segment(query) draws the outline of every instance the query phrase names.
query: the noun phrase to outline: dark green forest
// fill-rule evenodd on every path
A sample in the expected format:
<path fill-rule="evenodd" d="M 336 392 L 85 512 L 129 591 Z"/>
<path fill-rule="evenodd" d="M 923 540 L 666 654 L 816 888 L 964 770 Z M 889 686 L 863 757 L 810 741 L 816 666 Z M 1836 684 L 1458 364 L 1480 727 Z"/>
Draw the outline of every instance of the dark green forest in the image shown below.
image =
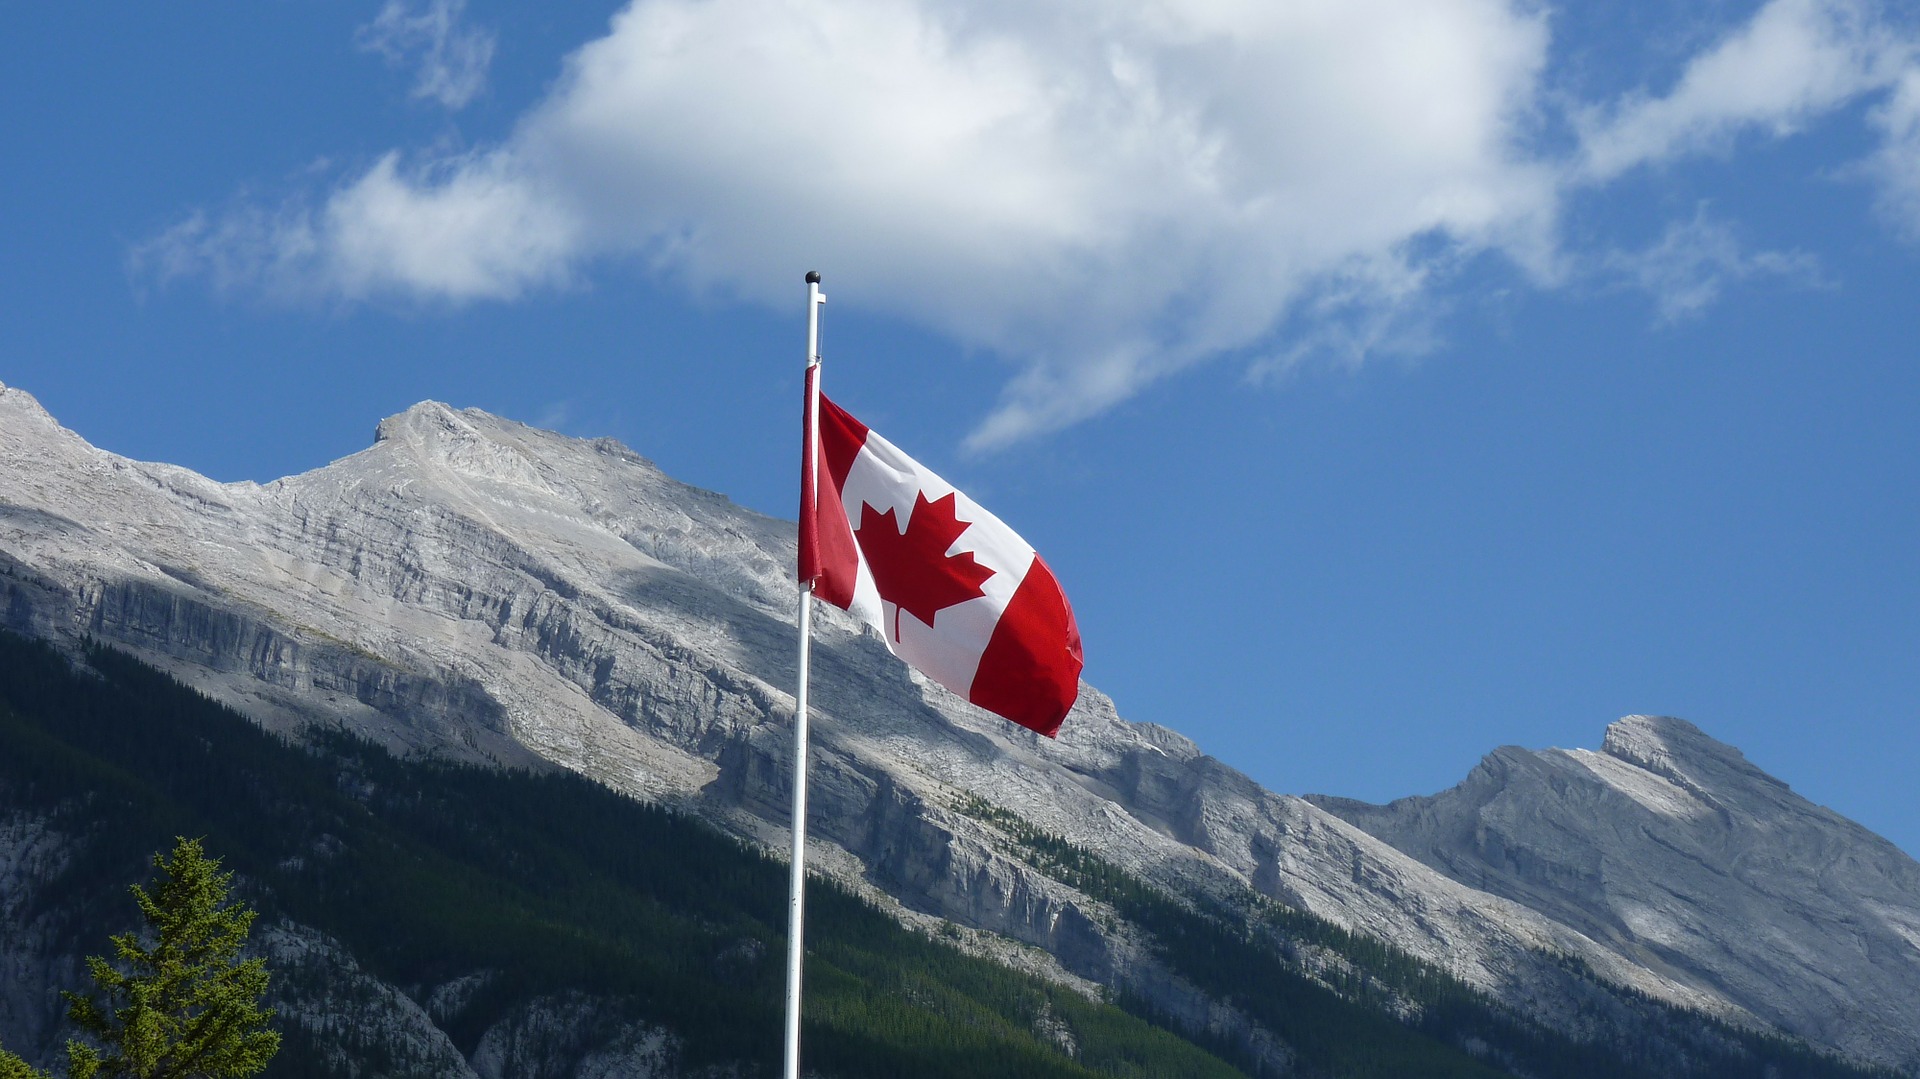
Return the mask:
<path fill-rule="evenodd" d="M 0 811 L 39 815 L 82 842 L 57 878 L 43 882 L 26 917 L 50 919 L 64 951 L 95 954 L 133 919 L 127 887 L 175 836 L 204 837 L 266 924 L 278 919 L 313 927 L 342 942 L 369 973 L 417 992 L 489 971 L 440 1026 L 469 1055 L 486 1031 L 529 1000 L 572 991 L 603 1001 L 621 1018 L 666 1027 L 683 1041 L 683 1065 L 734 1064 L 749 1074 L 778 1074 L 785 919 L 785 866 L 695 818 L 628 798 L 579 777 L 398 758 L 347 733 L 319 730 L 289 742 L 115 650 L 87 646 L 81 668 L 47 645 L 0 632 Z M 1468 1076 L 1854 1077 L 1877 1074 L 1629 995 L 1612 1005 L 1632 1020 L 1607 1044 L 1577 1044 L 1508 1012 L 1430 967 L 1319 920 L 1249 895 L 1243 907 L 1186 903 L 975 799 L 959 807 L 999 829 L 1011 853 L 1098 899 L 1148 934 L 1171 969 L 1256 1019 L 1292 1047 L 1294 1074 L 1311 1077 Z M 804 1041 L 807 1067 L 835 1077 L 1200 1077 L 1260 1074 L 1260 1061 L 1240 1044 L 1182 1028 L 1124 989 L 1100 1003 L 910 930 L 847 891 L 817 880 L 810 888 Z M 283 1016 L 284 1047 L 267 1076 L 341 1076 L 332 1060 L 354 1060 L 361 1074 L 415 1075 L 390 1047 L 324 1024 L 312 1029 Z M 1303 946 L 1345 958 L 1338 975 L 1313 981 L 1299 972 Z"/>

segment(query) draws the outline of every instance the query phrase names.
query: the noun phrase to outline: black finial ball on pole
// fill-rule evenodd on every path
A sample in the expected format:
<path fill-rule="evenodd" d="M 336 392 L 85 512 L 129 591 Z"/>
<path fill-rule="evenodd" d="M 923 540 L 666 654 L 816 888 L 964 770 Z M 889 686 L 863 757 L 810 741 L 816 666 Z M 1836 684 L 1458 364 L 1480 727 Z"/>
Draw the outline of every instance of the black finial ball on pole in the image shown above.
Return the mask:
<path fill-rule="evenodd" d="M 806 273 L 805 278 L 806 283 L 813 284 L 817 284 L 822 281 L 822 277 L 819 271 L 815 270 L 811 270 Z"/>

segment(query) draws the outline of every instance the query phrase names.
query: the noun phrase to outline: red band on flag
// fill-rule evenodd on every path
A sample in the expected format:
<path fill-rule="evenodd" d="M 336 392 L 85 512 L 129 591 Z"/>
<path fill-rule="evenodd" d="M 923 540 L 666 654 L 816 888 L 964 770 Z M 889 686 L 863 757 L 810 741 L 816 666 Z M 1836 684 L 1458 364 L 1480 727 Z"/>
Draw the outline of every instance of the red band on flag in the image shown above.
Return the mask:
<path fill-rule="evenodd" d="M 856 458 L 870 433 L 867 427 L 833 402 L 822 395 L 819 399 L 821 408 L 821 452 L 825 475 L 836 493 L 842 490 Z"/>
<path fill-rule="evenodd" d="M 814 582 L 820 574 L 820 553 L 818 548 L 817 487 L 816 475 L 819 471 L 818 456 L 813 450 L 815 426 L 815 387 L 818 375 L 817 366 L 809 365 L 805 373 L 805 386 L 803 391 L 802 460 L 798 530 L 797 576 L 802 585 Z M 813 455 L 816 461 L 808 462 L 809 455 Z"/>
<path fill-rule="evenodd" d="M 1048 737 L 1055 737 L 1078 692 L 1078 677 L 1083 665 L 1081 642 L 1075 618 L 1060 586 L 1042 559 L 1037 556 L 992 633 L 969 692 L 971 702 Z"/>
<path fill-rule="evenodd" d="M 801 517 L 799 531 L 799 575 L 802 583 L 812 583 L 817 598 L 846 610 L 852 602 L 860 559 L 841 495 L 844 480 L 867 433 L 864 426 L 815 391 L 818 366 L 807 369 L 806 399 L 810 407 L 816 399 L 822 407 L 818 416 L 819 450 L 814 469 L 803 468 Z M 810 428 L 815 417 L 806 417 Z"/>

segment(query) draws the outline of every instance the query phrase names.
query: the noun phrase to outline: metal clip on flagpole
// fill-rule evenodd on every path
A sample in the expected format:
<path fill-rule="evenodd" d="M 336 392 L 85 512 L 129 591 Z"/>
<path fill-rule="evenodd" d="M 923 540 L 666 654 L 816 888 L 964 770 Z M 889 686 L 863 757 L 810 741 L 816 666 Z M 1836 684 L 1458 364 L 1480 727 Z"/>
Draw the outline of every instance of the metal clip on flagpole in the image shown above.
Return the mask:
<path fill-rule="evenodd" d="M 799 644 L 793 760 L 792 843 L 790 870 L 789 929 L 785 1024 L 784 1079 L 800 1079 L 799 1060 L 803 944 L 808 748 L 808 696 L 810 665 L 810 627 L 814 584 L 811 580 L 801 582 L 798 615 Z M 806 430 L 805 434 L 804 489 L 817 498 L 818 484 L 814 473 L 819 457 L 818 407 L 819 403 L 819 311 L 825 300 L 818 270 L 806 273 L 808 294 Z"/>

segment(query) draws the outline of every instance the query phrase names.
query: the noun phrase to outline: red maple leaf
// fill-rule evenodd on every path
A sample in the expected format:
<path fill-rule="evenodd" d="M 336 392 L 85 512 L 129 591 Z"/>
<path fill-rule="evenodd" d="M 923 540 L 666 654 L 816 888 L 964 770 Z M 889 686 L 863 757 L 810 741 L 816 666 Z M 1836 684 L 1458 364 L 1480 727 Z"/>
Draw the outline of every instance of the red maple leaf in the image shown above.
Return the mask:
<path fill-rule="evenodd" d="M 937 611 L 985 595 L 979 586 L 996 572 L 977 563 L 972 551 L 949 556 L 946 552 L 972 524 L 956 520 L 954 493 L 929 503 L 923 492 L 918 495 L 904 534 L 900 529 L 893 508 L 881 513 L 863 501 L 857 537 L 881 598 L 896 605 L 895 641 L 900 641 L 898 612 L 903 610 L 931 628 Z"/>

